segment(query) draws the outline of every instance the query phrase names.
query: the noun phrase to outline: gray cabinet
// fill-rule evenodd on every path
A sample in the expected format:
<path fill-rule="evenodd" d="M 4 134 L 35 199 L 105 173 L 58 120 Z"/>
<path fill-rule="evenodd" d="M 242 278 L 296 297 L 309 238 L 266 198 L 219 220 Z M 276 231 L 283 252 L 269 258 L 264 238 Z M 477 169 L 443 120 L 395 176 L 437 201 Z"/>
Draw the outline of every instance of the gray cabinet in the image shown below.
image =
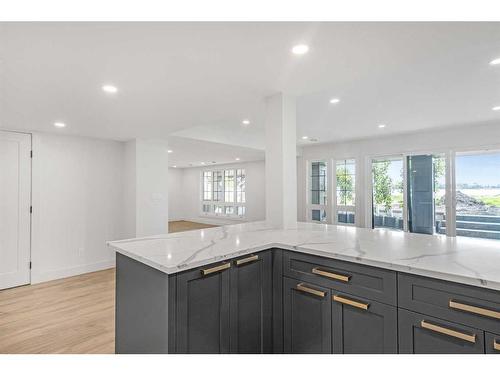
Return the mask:
<path fill-rule="evenodd" d="M 176 345 L 178 353 L 228 353 L 230 349 L 229 289 L 230 263 L 222 263 L 187 272 L 177 275 Z"/>
<path fill-rule="evenodd" d="M 484 332 L 474 328 L 446 321 L 429 316 L 408 311 L 403 309 L 399 309 L 399 352 L 406 354 L 465 354 L 484 353 Z"/>
<path fill-rule="evenodd" d="M 169 275 L 123 255 L 117 254 L 116 293 L 116 353 L 375 353 L 500 353 L 500 292 L 426 277 L 418 276 L 278 249 L 270 249 L 186 271 Z"/>
<path fill-rule="evenodd" d="M 500 335 L 493 334 L 489 332 L 485 333 L 485 347 L 486 353 L 491 354 L 500 354 Z"/>
<path fill-rule="evenodd" d="M 284 336 L 284 349 L 285 353 L 332 353 L 331 326 L 331 295 L 329 289 L 324 288 L 310 283 L 301 282 L 301 281 L 284 277 L 283 280 L 283 314 Z"/>
<path fill-rule="evenodd" d="M 359 298 L 348 294 L 332 291 L 332 327 L 333 353 L 358 354 L 370 354 L 397 353 L 398 349 L 397 340 L 397 308 L 371 300 Z"/>
<path fill-rule="evenodd" d="M 235 353 L 272 353 L 272 254 L 269 250 L 261 253 L 248 255 L 232 261 L 230 273 L 230 352 Z"/>

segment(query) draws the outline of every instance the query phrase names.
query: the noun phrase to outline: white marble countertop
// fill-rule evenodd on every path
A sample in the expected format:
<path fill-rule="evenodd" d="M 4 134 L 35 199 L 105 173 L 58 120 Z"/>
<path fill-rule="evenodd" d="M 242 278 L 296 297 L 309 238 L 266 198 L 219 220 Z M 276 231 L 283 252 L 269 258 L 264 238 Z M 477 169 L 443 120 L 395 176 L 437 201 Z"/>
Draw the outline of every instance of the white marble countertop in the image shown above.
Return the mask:
<path fill-rule="evenodd" d="M 376 230 L 346 226 L 340 226 L 299 222 L 296 229 L 276 229 L 269 226 L 264 222 L 254 222 L 164 235 L 109 242 L 108 245 L 118 252 L 168 274 L 173 274 L 193 268 L 274 247 L 363 264 L 477 286 L 500 290 L 500 241 L 460 237 L 456 238 L 406 233 L 381 229 Z"/>

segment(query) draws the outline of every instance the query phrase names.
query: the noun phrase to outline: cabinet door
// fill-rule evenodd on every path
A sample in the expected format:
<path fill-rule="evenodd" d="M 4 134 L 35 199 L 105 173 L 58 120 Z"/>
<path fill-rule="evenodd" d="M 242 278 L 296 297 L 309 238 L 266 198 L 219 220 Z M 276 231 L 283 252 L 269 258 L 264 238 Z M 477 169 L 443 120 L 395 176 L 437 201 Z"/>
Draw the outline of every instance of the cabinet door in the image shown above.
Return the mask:
<path fill-rule="evenodd" d="M 409 354 L 453 354 L 484 353 L 484 335 L 483 331 L 469 327 L 449 322 L 439 319 L 401 309 L 398 310 L 399 319 L 399 349 L 400 353 Z"/>
<path fill-rule="evenodd" d="M 248 255 L 233 261 L 230 273 L 231 278 L 230 297 L 230 330 L 231 334 L 230 345 L 232 353 L 272 353 L 272 263 L 271 252 L 260 253 Z"/>
<path fill-rule="evenodd" d="M 331 310 L 330 293 L 329 289 L 323 288 L 313 284 L 303 282 L 285 277 L 283 278 L 284 318 L 284 351 L 287 353 L 331 353 Z"/>
<path fill-rule="evenodd" d="M 352 296 L 348 294 L 332 291 L 332 327 L 333 353 L 358 354 L 370 354 L 397 353 L 397 308 L 377 302 Z"/>
<path fill-rule="evenodd" d="M 491 354 L 500 354 L 500 335 L 498 335 L 490 333 L 485 333 L 486 343 L 486 353 Z"/>
<path fill-rule="evenodd" d="M 178 353 L 229 353 L 229 271 L 230 263 L 211 265 L 204 268 L 186 272 L 177 276 L 177 337 L 176 344 Z"/>

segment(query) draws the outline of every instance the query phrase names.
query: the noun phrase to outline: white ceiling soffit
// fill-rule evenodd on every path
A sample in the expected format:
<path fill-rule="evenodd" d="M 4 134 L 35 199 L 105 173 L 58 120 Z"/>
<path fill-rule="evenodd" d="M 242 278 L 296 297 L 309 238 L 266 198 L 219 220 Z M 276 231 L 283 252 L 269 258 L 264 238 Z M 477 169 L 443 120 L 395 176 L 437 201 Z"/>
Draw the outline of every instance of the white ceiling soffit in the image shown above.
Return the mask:
<path fill-rule="evenodd" d="M 223 23 L 0 23 L 0 127 L 13 130 L 42 131 L 116 139 L 145 138 L 164 138 L 174 133 L 182 136 L 262 149 L 264 145 L 264 98 L 281 90 L 298 96 L 297 142 L 311 144 L 300 137 L 316 138 L 319 142 L 334 141 L 411 131 L 498 119 L 500 112 L 490 109 L 500 104 L 500 66 L 490 66 L 489 61 L 500 56 L 500 23 Z M 309 44 L 309 54 L 294 56 L 289 50 L 297 43 Z M 117 94 L 105 93 L 100 89 L 105 83 L 118 87 Z M 61 129 L 54 128 L 53 122 L 64 122 L 67 126 Z M 241 126 L 243 118 L 252 121 L 248 127 Z M 333 96 L 341 100 L 336 104 L 328 103 Z M 383 131 L 377 127 L 380 123 L 387 124 Z"/>
<path fill-rule="evenodd" d="M 265 155 L 264 151 L 250 148 L 193 139 L 178 137 L 169 137 L 168 142 L 168 148 L 171 152 L 168 158 L 168 163 L 170 167 L 182 168 L 197 167 L 201 167 L 233 163 L 238 163 L 265 160 Z"/>

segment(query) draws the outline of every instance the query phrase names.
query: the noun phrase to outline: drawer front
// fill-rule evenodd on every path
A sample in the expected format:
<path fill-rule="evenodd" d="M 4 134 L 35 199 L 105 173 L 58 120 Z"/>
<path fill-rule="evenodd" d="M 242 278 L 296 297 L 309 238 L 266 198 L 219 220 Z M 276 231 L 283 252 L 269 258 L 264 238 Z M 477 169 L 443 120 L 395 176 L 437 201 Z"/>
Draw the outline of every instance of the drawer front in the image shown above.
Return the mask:
<path fill-rule="evenodd" d="M 485 347 L 486 353 L 491 354 L 500 354 L 500 335 L 490 333 L 486 332 L 488 333 L 485 333 Z"/>
<path fill-rule="evenodd" d="M 436 318 L 400 309 L 398 310 L 399 340 L 399 352 L 402 354 L 484 354 L 484 331 Z"/>
<path fill-rule="evenodd" d="M 474 327 L 495 333 L 500 333 L 500 292 L 434 279 L 400 273 L 398 277 L 398 298 L 399 306 L 403 308 Z"/>
<path fill-rule="evenodd" d="M 395 272 L 357 264 L 304 254 L 286 251 L 283 258 L 284 264 L 283 271 L 286 276 L 334 289 L 343 292 L 374 300 L 392 305 L 396 305 L 397 292 L 396 291 L 397 281 Z"/>
<path fill-rule="evenodd" d="M 397 308 L 395 307 L 371 300 L 363 299 L 333 290 L 332 293 L 332 326 L 333 352 L 341 354 L 396 354 L 398 350 L 397 335 Z"/>

